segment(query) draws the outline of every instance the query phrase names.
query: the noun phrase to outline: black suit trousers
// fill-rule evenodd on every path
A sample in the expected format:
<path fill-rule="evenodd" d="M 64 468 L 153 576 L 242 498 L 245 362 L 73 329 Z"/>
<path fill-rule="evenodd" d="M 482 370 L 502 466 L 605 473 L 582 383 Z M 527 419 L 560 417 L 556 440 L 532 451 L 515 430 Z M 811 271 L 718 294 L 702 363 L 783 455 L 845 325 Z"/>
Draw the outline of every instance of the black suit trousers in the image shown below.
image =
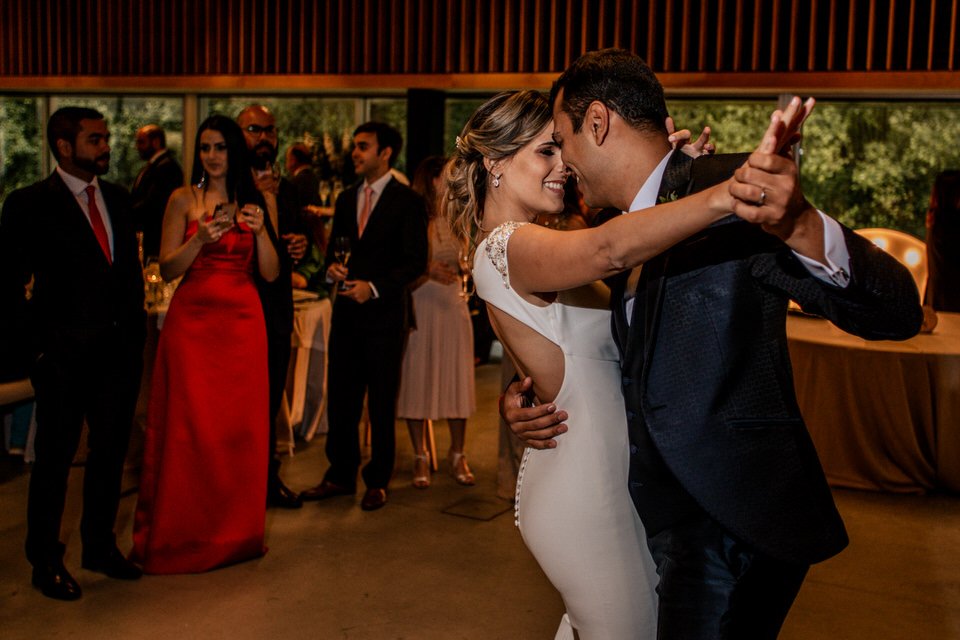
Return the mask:
<path fill-rule="evenodd" d="M 656 563 L 659 580 L 658 638 L 666 640 L 775 640 L 808 570 L 808 565 L 793 564 L 772 558 L 735 539 L 705 513 L 669 527 L 648 539 L 648 545 Z"/>
<path fill-rule="evenodd" d="M 325 479 L 339 485 L 351 488 L 356 487 L 356 474 L 361 462 L 361 454 L 358 428 L 363 412 L 363 400 L 366 393 L 371 432 L 371 458 L 361 473 L 367 488 L 387 488 L 394 466 L 396 405 L 405 337 L 401 316 L 395 312 L 396 322 L 383 323 L 374 311 L 377 301 L 367 302 L 371 309 L 359 310 L 356 304 L 348 300 L 338 300 L 336 304 L 332 321 L 328 352 L 329 357 L 328 412 L 329 429 L 325 451 L 330 464 Z"/>
<path fill-rule="evenodd" d="M 81 523 L 81 539 L 85 553 L 98 554 L 112 549 L 115 544 L 114 526 L 119 503 L 123 467 L 128 447 L 142 368 L 142 352 L 108 330 L 96 338 L 61 352 L 47 352 L 37 361 L 31 376 L 35 390 L 37 411 L 36 456 L 29 487 L 26 551 L 28 559 L 34 566 L 63 555 L 59 537 L 70 469 L 77 450 L 84 422 L 88 425 L 88 445 L 83 484 L 83 513 Z"/>

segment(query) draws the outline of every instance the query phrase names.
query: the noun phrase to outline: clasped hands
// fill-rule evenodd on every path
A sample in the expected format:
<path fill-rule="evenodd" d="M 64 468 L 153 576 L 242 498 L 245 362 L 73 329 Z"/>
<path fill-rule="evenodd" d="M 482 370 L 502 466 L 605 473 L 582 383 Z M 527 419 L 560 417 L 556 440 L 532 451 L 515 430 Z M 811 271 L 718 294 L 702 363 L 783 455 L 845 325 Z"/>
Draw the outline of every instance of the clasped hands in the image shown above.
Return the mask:
<path fill-rule="evenodd" d="M 203 244 L 216 243 L 232 227 L 235 221 L 244 223 L 251 232 L 257 235 L 265 232 L 264 221 L 264 210 L 256 204 L 246 204 L 237 211 L 235 220 L 228 214 L 215 214 L 210 218 L 197 220 L 198 226 L 196 235 Z"/>

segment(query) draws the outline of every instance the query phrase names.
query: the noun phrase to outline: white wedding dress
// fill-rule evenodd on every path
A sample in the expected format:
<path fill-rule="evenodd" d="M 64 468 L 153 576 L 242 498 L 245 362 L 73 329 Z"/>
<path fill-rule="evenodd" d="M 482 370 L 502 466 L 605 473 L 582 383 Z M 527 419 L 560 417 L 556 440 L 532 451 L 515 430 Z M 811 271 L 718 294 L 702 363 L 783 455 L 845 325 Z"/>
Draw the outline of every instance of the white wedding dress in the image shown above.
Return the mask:
<path fill-rule="evenodd" d="M 564 355 L 564 379 L 554 404 L 568 412 L 568 432 L 556 438 L 557 448 L 545 450 L 526 449 L 519 473 L 516 498 L 516 521 L 524 541 L 553 585 L 559 590 L 567 610 L 555 638 L 574 639 L 574 628 L 582 640 L 656 638 L 656 568 L 647 548 L 644 531 L 628 492 L 628 435 L 620 383 L 619 355 L 611 334 L 609 310 L 575 306 L 576 292 L 561 292 L 553 303 L 541 308 L 524 300 L 510 287 L 506 251 L 509 236 L 524 223 L 508 222 L 496 228 L 479 246 L 474 257 L 473 275 L 480 298 L 529 327 L 560 347 Z"/>

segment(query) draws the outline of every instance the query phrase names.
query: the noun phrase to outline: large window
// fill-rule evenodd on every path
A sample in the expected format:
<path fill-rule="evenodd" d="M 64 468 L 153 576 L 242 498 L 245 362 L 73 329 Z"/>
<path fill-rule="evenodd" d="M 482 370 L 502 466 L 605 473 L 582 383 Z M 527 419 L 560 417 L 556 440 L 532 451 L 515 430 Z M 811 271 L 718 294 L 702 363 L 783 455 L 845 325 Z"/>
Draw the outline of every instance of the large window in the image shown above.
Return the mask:
<path fill-rule="evenodd" d="M 50 113 L 63 106 L 80 106 L 94 108 L 105 116 L 111 135 L 111 159 L 110 170 L 104 178 L 127 187 L 132 185 L 144 163 L 139 157 L 134 144 L 136 131 L 145 124 L 158 124 L 166 133 L 167 146 L 179 157 L 182 147 L 182 130 L 183 124 L 182 101 L 180 97 L 153 97 L 120 95 L 116 96 L 54 96 L 50 98 Z"/>
<path fill-rule="evenodd" d="M 696 100 L 668 100 L 668 110 L 678 128 L 691 130 L 694 136 L 698 136 L 704 126 L 711 126 L 711 141 L 715 143 L 720 153 L 748 152 L 755 149 L 769 122 L 769 116 L 776 107 L 776 101 L 772 99 L 762 101 Z"/>
<path fill-rule="evenodd" d="M 39 99 L 32 97 L 0 96 L 0 203 L 11 191 L 38 181 L 42 174 L 42 166 L 41 103 Z"/>
<path fill-rule="evenodd" d="M 810 201 L 853 228 L 884 227 L 899 229 L 924 238 L 924 221 L 933 182 L 937 173 L 948 168 L 960 168 L 960 110 L 956 103 L 824 102 L 818 105 L 805 127 L 801 171 L 804 189 Z"/>
<path fill-rule="evenodd" d="M 924 217 L 934 176 L 944 169 L 960 167 L 960 110 L 955 102 L 820 101 L 804 128 L 801 157 L 801 180 L 810 202 L 854 228 L 889 227 L 924 237 Z M 49 97 L 12 95 L 0 97 L 0 203 L 11 190 L 35 182 L 53 167 L 43 137 L 45 115 L 66 104 L 92 106 L 106 115 L 112 135 L 112 161 L 108 179 L 129 187 L 143 164 L 133 147 L 135 130 L 146 123 L 157 123 L 167 131 L 168 145 L 179 155 L 183 146 L 183 96 L 79 95 Z M 368 119 L 384 120 L 406 133 L 406 100 L 398 97 L 212 97 L 200 98 L 197 122 L 214 111 L 234 117 L 246 104 L 263 103 L 275 113 L 280 129 L 280 154 L 293 142 L 305 141 L 315 149 L 315 165 L 323 180 L 346 186 L 355 179 L 349 156 L 353 128 Z M 697 132 L 708 124 L 721 153 L 753 150 L 765 127 L 776 100 L 769 98 L 760 100 L 692 99 L 670 100 L 668 106 L 678 126 Z M 444 153 L 451 153 L 456 135 L 485 97 L 472 95 L 448 97 L 445 107 Z M 396 165 L 402 172 L 407 168 L 403 152 Z"/>

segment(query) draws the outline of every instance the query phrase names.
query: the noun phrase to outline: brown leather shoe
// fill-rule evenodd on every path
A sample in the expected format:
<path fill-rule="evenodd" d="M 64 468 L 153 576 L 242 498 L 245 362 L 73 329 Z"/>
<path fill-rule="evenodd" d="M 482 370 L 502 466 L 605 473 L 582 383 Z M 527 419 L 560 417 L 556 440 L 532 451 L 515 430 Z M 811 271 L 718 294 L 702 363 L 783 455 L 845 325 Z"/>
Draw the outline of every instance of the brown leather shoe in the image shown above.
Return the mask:
<path fill-rule="evenodd" d="M 361 509 L 365 511 L 371 511 L 376 510 L 384 506 L 387 501 L 387 494 L 386 489 L 380 488 L 369 488 L 366 492 L 361 502 Z"/>
<path fill-rule="evenodd" d="M 300 498 L 305 501 L 318 501 L 337 496 L 348 495 L 354 495 L 357 490 L 346 487 L 325 480 L 318 485 L 300 493 Z"/>

